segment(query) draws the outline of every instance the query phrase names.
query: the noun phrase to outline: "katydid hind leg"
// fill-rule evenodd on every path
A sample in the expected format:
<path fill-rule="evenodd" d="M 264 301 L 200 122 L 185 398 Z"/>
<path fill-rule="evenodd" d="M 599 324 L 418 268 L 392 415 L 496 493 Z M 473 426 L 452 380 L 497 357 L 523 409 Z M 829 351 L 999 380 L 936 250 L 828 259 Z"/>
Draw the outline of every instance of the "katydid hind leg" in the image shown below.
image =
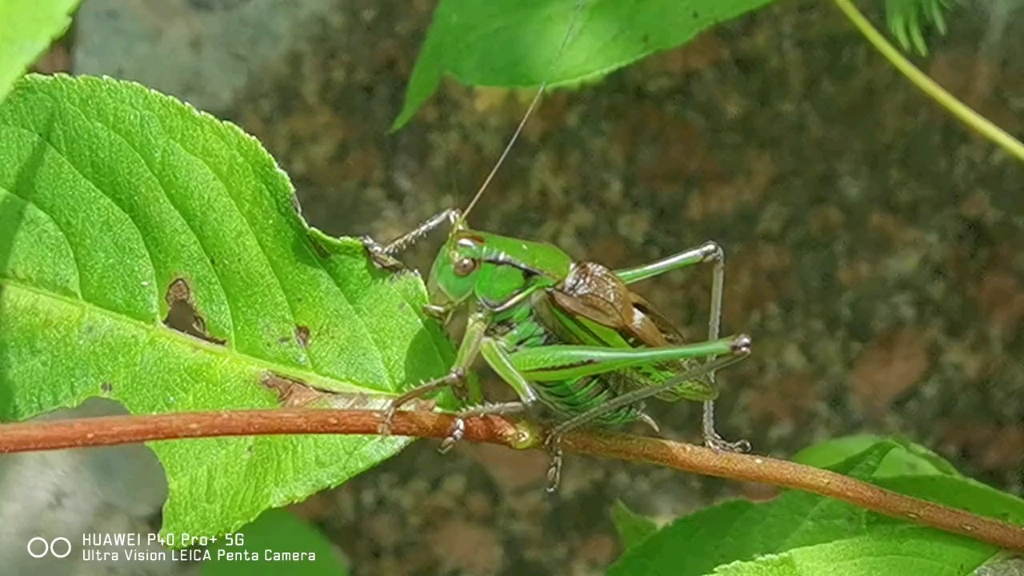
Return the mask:
<path fill-rule="evenodd" d="M 632 404 L 638 403 L 676 386 L 680 383 L 702 377 L 743 359 L 750 353 L 750 338 L 745 335 L 739 335 L 734 340 L 733 352 L 730 356 L 719 357 L 676 376 L 658 385 L 639 389 L 623 394 L 597 407 L 563 422 L 552 429 L 545 438 L 544 445 L 551 457 L 548 473 L 548 492 L 555 492 L 560 481 L 563 456 L 560 444 L 561 439 L 566 433 L 583 426 L 604 414 Z"/>
<path fill-rule="evenodd" d="M 704 245 L 707 249 L 712 251 L 713 272 L 709 318 L 709 339 L 717 339 L 720 331 L 723 304 L 725 261 L 724 251 L 715 243 L 711 242 Z M 750 443 L 744 439 L 733 442 L 725 441 L 715 428 L 714 415 L 714 399 L 703 401 L 702 420 L 702 434 L 705 446 L 719 451 L 746 452 L 751 449 Z M 707 375 L 709 383 L 713 386 L 717 386 L 715 369 L 710 369 Z M 747 337 L 745 356 L 749 351 L 750 343 Z M 707 359 L 709 363 L 714 363 L 715 357 Z"/>
<path fill-rule="evenodd" d="M 546 475 L 547 482 L 546 491 L 549 493 L 554 493 L 560 484 L 564 459 L 563 451 L 560 445 L 561 435 L 550 434 L 545 438 L 544 445 L 549 454 L 549 466 Z M 661 431 L 660 427 L 654 419 L 644 412 L 640 412 L 638 416 L 639 420 L 651 427 L 659 436 Z"/>
<path fill-rule="evenodd" d="M 655 262 L 630 269 L 615 272 L 627 284 L 656 276 L 675 269 L 702 263 L 711 263 L 713 267 L 708 338 L 713 341 L 719 337 L 723 304 L 725 260 L 724 250 L 715 242 L 709 241 L 696 248 L 689 249 Z M 705 445 L 714 449 L 726 451 L 749 451 L 750 447 L 749 442 L 742 440 L 735 442 L 728 442 L 721 437 L 716 430 L 714 420 L 714 400 L 704 400 L 702 415 L 702 434 Z M 705 374 L 711 386 L 716 386 L 715 369 Z M 707 362 L 712 362 L 715 357 L 710 357 Z"/>

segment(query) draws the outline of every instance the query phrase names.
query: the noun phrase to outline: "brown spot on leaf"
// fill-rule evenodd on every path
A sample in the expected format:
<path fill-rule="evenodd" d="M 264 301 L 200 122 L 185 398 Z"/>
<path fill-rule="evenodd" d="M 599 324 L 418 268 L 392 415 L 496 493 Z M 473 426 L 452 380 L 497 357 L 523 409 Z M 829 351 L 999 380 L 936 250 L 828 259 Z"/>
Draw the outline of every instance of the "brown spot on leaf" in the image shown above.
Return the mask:
<path fill-rule="evenodd" d="M 308 348 L 310 340 L 310 330 L 307 326 L 301 325 L 296 325 L 295 332 L 296 338 L 299 344 L 304 348 Z"/>
<path fill-rule="evenodd" d="M 168 287 L 165 298 L 169 308 L 163 323 L 169 328 L 200 339 L 223 346 L 227 341 L 211 336 L 206 330 L 205 320 L 198 312 L 193 301 L 190 286 L 184 278 L 176 278 Z"/>
<path fill-rule="evenodd" d="M 929 356 L 927 343 L 923 335 L 911 329 L 902 329 L 884 333 L 858 355 L 848 383 L 852 392 L 866 407 L 875 412 L 882 412 L 887 409 L 891 402 L 909 390 L 920 381 L 930 367 L 931 362 Z"/>
<path fill-rule="evenodd" d="M 285 377 L 268 371 L 262 374 L 260 384 L 277 393 L 278 401 L 282 407 L 304 407 L 324 397 L 324 393 L 301 381 Z"/>
<path fill-rule="evenodd" d="M 313 406 L 337 409 L 357 409 L 380 410 L 385 408 L 393 397 L 389 395 L 347 391 L 340 392 L 311 385 L 303 381 L 271 372 L 266 370 L 260 377 L 260 384 L 275 393 L 281 407 L 291 408 Z M 432 411 L 436 406 L 436 400 L 415 399 L 403 405 L 402 410 L 417 410 Z"/>

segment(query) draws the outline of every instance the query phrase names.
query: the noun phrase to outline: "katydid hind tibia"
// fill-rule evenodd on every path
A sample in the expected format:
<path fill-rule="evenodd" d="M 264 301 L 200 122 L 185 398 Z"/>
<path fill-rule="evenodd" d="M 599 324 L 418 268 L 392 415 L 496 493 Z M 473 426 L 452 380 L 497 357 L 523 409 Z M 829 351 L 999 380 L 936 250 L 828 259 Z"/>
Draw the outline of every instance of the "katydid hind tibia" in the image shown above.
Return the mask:
<path fill-rule="evenodd" d="M 499 159 L 464 212 L 448 208 L 385 247 L 368 237 L 362 238 L 374 263 L 388 269 L 402 268 L 395 256 L 436 228 L 450 223 L 451 231 L 433 263 L 428 280 L 430 303 L 424 310 L 447 324 L 456 308 L 468 307 L 468 323 L 449 374 L 416 387 L 395 399 L 384 415 L 380 432 L 388 434 L 395 411 L 409 401 L 449 387 L 464 404 L 468 398 L 466 376 L 479 356 L 517 394 L 518 402 L 473 405 L 460 411 L 450 434 L 442 443 L 443 452 L 464 435 L 464 416 L 529 412 L 544 405 L 556 419 L 544 440 L 551 457 L 548 491 L 558 486 L 562 459 L 559 441 L 564 433 L 584 425 L 610 426 L 642 420 L 658 430 L 655 422 L 645 411 L 644 401 L 653 396 L 667 401 L 688 400 L 704 402 L 702 434 L 707 447 L 732 451 L 750 449 L 747 441 L 727 442 L 715 431 L 713 403 L 718 393 L 714 372 L 745 357 L 750 353 L 750 337 L 743 335 L 719 338 L 724 278 L 724 251 L 712 241 L 649 264 L 615 272 L 595 262 L 574 262 L 565 252 L 550 244 L 513 238 L 470 229 L 465 220 L 500 166 L 538 102 L 547 84 L 543 83 Z M 645 300 L 630 289 L 630 284 L 698 263 L 713 264 L 708 340 L 686 344 L 678 330 Z M 560 57 L 583 10 L 580 1 L 558 52 Z"/>

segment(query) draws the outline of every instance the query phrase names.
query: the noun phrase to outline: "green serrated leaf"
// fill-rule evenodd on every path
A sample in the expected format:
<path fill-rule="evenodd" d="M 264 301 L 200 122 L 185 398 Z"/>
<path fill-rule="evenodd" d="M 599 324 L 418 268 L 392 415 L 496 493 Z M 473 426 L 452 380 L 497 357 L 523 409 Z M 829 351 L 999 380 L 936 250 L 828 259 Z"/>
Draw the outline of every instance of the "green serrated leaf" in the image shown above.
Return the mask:
<path fill-rule="evenodd" d="M 944 0 L 935 0 L 926 3 L 926 14 L 938 31 L 944 36 L 947 32 L 947 25 L 945 20 L 944 11 L 948 5 Z"/>
<path fill-rule="evenodd" d="M 47 49 L 53 40 L 61 36 L 71 23 L 71 15 L 79 4 L 79 0 L 0 0 L 0 102 L 8 94 L 13 84 Z"/>
<path fill-rule="evenodd" d="M 612 508 L 612 518 L 623 544 L 626 549 L 630 548 L 640 543 L 658 530 L 658 525 L 654 520 L 631 511 L 621 500 L 617 500 Z"/>
<path fill-rule="evenodd" d="M 321 390 L 394 395 L 419 381 L 445 373 L 454 355 L 451 345 L 421 313 L 426 291 L 416 275 L 393 276 L 376 270 L 357 239 L 331 239 L 309 228 L 295 210 L 291 183 L 257 141 L 236 128 L 134 83 L 92 78 L 30 76 L 20 81 L 0 107 L 0 421 L 21 420 L 98 395 L 119 400 L 134 414 L 238 408 L 268 408 L 280 405 L 274 385 L 311 385 Z M 211 535 L 235 530 L 268 508 L 282 506 L 339 483 L 393 455 L 409 442 L 402 438 L 306 436 L 209 438 L 151 443 L 168 474 L 169 498 L 164 510 L 164 531 Z"/>
<path fill-rule="evenodd" d="M 208 548 L 210 558 L 202 563 L 201 576 L 346 576 L 349 571 L 342 555 L 321 532 L 287 511 L 280 509 L 265 510 L 257 519 L 231 535 L 231 541 L 223 537 Z"/>
<path fill-rule="evenodd" d="M 927 46 L 923 36 L 922 29 L 919 17 L 919 10 L 911 11 L 908 23 L 908 31 L 915 47 L 920 55 L 927 56 L 928 52 Z"/>
<path fill-rule="evenodd" d="M 997 554 L 997 548 L 977 541 L 871 513 L 828 498 L 789 491 L 769 503 L 732 502 L 683 517 L 627 551 L 608 573 L 616 576 L 658 574 L 688 575 L 707 574 L 749 575 L 886 574 L 967 574 Z M 934 469 L 924 474 L 894 475 L 902 466 L 892 460 L 916 458 L 929 463 L 930 453 L 918 454 L 912 444 L 885 440 L 831 467 L 836 471 L 905 494 L 1019 524 L 1024 525 L 1024 501 L 959 475 L 946 475 Z M 824 444 L 847 449 L 872 437 L 859 436 Z M 819 446 L 811 455 L 835 457 L 838 453 L 823 451 Z M 918 470 L 917 465 L 901 469 Z"/>
<path fill-rule="evenodd" d="M 908 475 L 877 479 L 875 483 L 880 486 L 900 493 L 909 494 L 928 501 L 935 502 L 1018 525 L 1024 526 L 1024 500 L 969 478 L 931 475 Z"/>
<path fill-rule="evenodd" d="M 876 479 L 891 476 L 926 474 L 940 474 L 961 476 L 954 466 L 933 451 L 908 441 L 897 439 L 888 439 L 899 444 L 899 448 L 890 452 L 880 465 L 874 475 Z M 825 441 L 802 450 L 792 457 L 792 461 L 821 468 L 826 468 L 836 464 L 867 449 L 872 445 L 887 439 L 876 435 L 855 435 Z"/>
<path fill-rule="evenodd" d="M 707 574 L 720 565 L 738 561 L 746 561 L 765 554 L 773 554 L 797 547 L 813 545 L 863 533 L 866 529 L 867 512 L 845 503 L 796 491 L 787 491 L 771 502 L 756 505 L 748 501 L 732 501 L 685 516 L 656 532 L 637 545 L 628 549 L 608 570 L 610 576 L 669 574 L 680 576 Z M 881 442 L 831 468 L 835 471 L 862 479 L 870 478 L 887 454 L 898 446 L 891 442 Z"/>
<path fill-rule="evenodd" d="M 942 34 L 946 34 L 947 28 L 944 13 L 949 7 L 948 0 L 886 0 L 886 19 L 889 29 L 904 51 L 916 50 L 922 56 L 928 56 L 928 47 L 924 35 L 924 26 L 932 26 Z"/>
<path fill-rule="evenodd" d="M 770 555 L 749 561 L 732 563 L 713 570 L 714 576 L 819 576 L 825 574 L 841 574 L 845 576 L 905 576 L 909 574 L 935 576 L 967 576 L 992 555 L 991 548 L 974 541 L 919 527 L 910 527 L 897 533 L 879 532 L 837 540 L 812 546 L 797 548 L 778 555 Z"/>
<path fill-rule="evenodd" d="M 436 89 L 444 75 L 451 75 L 464 84 L 477 86 L 534 87 L 546 82 L 551 86 L 574 84 L 607 74 L 657 52 L 683 45 L 702 31 L 773 2 L 768 0 L 605 0 L 441 0 L 434 12 L 433 21 L 412 73 L 406 93 L 405 105 L 392 126 L 394 131 L 406 124 Z M 584 8 L 573 35 L 561 56 L 559 51 L 580 1 Z"/>

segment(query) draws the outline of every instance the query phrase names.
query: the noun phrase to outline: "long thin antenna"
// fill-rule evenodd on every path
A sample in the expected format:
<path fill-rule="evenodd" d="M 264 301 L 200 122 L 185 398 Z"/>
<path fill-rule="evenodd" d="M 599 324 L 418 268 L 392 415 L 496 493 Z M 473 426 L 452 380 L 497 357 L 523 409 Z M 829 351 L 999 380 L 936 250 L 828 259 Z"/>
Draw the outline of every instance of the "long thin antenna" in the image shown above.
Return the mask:
<path fill-rule="evenodd" d="M 492 180 L 508 155 L 528 120 L 537 106 L 548 83 L 546 79 L 539 87 L 526 112 L 493 168 L 491 170 L 465 210 L 461 214 L 460 220 L 464 221 Z M 585 0 L 577 0 L 572 20 L 568 28 L 549 70 L 549 74 L 561 57 L 579 22 L 582 11 L 585 4 Z"/>

